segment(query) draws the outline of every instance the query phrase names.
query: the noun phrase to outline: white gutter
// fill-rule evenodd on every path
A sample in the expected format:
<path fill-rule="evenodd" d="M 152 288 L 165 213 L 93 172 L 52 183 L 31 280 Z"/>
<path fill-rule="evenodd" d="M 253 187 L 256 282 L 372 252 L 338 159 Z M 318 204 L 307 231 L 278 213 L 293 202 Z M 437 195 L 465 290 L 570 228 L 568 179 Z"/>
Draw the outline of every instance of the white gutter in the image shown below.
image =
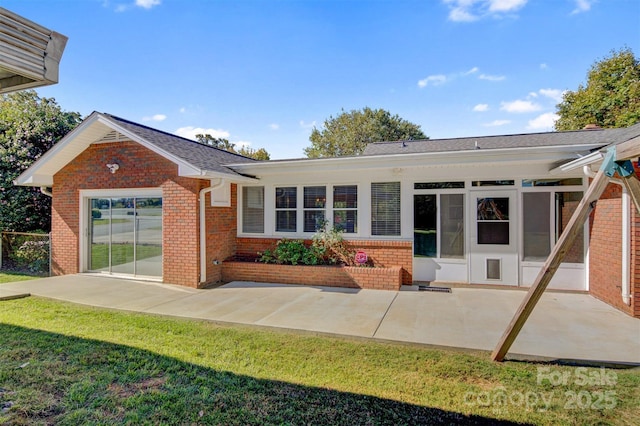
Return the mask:
<path fill-rule="evenodd" d="M 621 296 L 623 301 L 626 305 L 630 305 L 631 301 L 630 286 L 630 265 L 631 261 L 630 250 L 630 243 L 631 239 L 630 234 L 630 198 L 627 189 L 620 179 L 610 178 L 610 182 L 621 186 L 622 190 L 622 197 L 621 201 L 622 205 L 622 259 Z M 593 178 L 596 174 L 590 167 L 589 165 L 583 165 L 583 171 L 586 176 Z"/>
<path fill-rule="evenodd" d="M 206 194 L 211 192 L 223 186 L 225 182 L 220 177 L 214 186 L 212 179 L 210 186 L 202 189 L 199 193 L 200 217 L 199 216 L 200 224 L 200 282 L 203 283 L 206 281 L 206 270 L 207 266 L 206 257 L 206 217 L 205 213 L 206 207 Z"/>
<path fill-rule="evenodd" d="M 53 197 L 53 193 L 46 188 L 48 187 L 42 186 L 40 188 L 41 193 L 47 196 L 52 197 Z"/>

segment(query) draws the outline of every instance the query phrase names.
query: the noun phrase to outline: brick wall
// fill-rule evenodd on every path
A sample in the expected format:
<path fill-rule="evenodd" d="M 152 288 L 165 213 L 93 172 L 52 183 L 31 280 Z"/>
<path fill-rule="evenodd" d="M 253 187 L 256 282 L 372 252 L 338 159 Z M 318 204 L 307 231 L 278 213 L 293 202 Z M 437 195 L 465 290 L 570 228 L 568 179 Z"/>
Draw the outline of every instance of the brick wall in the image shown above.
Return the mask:
<path fill-rule="evenodd" d="M 236 251 L 237 219 L 237 188 L 235 184 L 231 184 L 231 200 L 230 207 L 211 207 L 211 192 L 206 195 L 206 216 L 207 268 L 206 283 L 218 282 L 222 280 L 222 261 L 234 255 Z"/>
<path fill-rule="evenodd" d="M 161 188 L 163 200 L 163 282 L 194 287 L 199 286 L 199 236 L 198 193 L 201 188 L 208 185 L 208 181 L 179 177 L 177 165 L 134 142 L 118 142 L 92 145 L 54 176 L 52 212 L 52 267 L 54 275 L 80 273 L 79 247 L 81 235 L 79 228 L 79 189 Z M 228 211 L 222 215 L 225 219 L 216 216 L 216 209 L 208 208 L 208 228 L 213 230 L 212 241 L 224 240 L 219 227 L 216 235 L 212 227 L 220 223 L 229 223 Z M 106 168 L 106 163 L 117 163 L 121 166 L 114 175 Z M 215 271 L 208 271 L 208 276 L 215 278 Z M 211 244 L 212 255 L 217 255 Z"/>
<path fill-rule="evenodd" d="M 412 245 L 411 241 L 378 241 L 354 240 L 349 242 L 350 247 L 355 250 L 362 250 L 366 252 L 369 258 L 375 266 L 382 267 L 393 267 L 398 266 L 402 268 L 402 283 L 409 286 L 412 282 L 412 264 L 413 260 Z M 240 257 L 251 258 L 255 258 L 257 253 L 265 250 L 274 248 L 279 238 L 250 238 L 242 237 L 237 239 L 237 255 Z"/>
<path fill-rule="evenodd" d="M 622 267 L 622 188 L 616 184 L 609 184 L 599 200 L 590 218 L 590 241 L 589 256 L 590 294 L 599 299 L 630 315 L 640 318 L 640 218 L 632 205 L 630 206 L 631 222 L 631 272 L 630 270 L 632 301 L 631 306 L 624 304 L 621 295 Z"/>
<path fill-rule="evenodd" d="M 389 290 L 399 290 L 402 283 L 402 272 L 400 267 L 381 268 L 359 267 L 318 266 L 280 265 L 251 262 L 243 262 L 227 261 L 222 264 L 222 279 L 227 282 L 234 281 L 267 282 L 286 284 L 311 285 L 338 287 L 370 289 Z"/>

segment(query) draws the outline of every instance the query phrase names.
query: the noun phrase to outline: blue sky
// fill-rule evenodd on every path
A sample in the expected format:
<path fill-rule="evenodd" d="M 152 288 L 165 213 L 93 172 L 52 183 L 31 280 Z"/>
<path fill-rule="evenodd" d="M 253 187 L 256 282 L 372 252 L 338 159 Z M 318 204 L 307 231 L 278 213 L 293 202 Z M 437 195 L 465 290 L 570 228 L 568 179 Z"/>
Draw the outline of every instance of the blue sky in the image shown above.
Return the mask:
<path fill-rule="evenodd" d="M 1 6 L 70 37 L 60 67 L 60 84 L 37 90 L 41 96 L 54 97 L 63 109 L 87 115 L 96 109 L 186 137 L 205 132 L 254 148 L 266 147 L 274 159 L 302 157 L 312 128 L 345 109 L 383 108 L 421 126 L 426 136 L 439 138 L 552 131 L 555 108 L 564 90 L 574 90 L 584 83 L 591 64 L 626 46 L 640 57 L 640 0 L 455 0 L 389 1 L 143 0 L 0 0 Z"/>

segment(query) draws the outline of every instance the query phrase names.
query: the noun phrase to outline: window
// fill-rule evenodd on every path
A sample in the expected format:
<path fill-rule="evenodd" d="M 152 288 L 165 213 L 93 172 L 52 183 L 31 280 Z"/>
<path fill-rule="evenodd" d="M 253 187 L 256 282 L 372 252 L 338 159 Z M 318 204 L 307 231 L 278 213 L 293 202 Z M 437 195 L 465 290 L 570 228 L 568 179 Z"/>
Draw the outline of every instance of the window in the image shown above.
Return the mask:
<path fill-rule="evenodd" d="M 323 228 L 325 221 L 326 193 L 326 187 L 322 186 L 312 186 L 310 187 L 304 187 L 304 232 L 315 232 Z"/>
<path fill-rule="evenodd" d="M 345 233 L 357 233 L 357 185 L 347 185 L 343 186 L 333 186 L 333 222 L 334 228 L 341 230 Z"/>
<path fill-rule="evenodd" d="M 477 198 L 477 238 L 478 244 L 505 245 L 509 245 L 510 241 L 509 224 L 509 197 L 497 197 L 495 198 Z"/>
<path fill-rule="evenodd" d="M 464 257 L 464 194 L 415 194 L 414 199 L 414 257 L 434 257 L 460 259 Z M 439 246 L 439 254 L 437 249 Z"/>
<path fill-rule="evenodd" d="M 400 182 L 387 182 L 383 183 L 371 183 L 371 234 L 382 236 L 398 236 L 401 234 L 400 217 Z"/>
<path fill-rule="evenodd" d="M 474 181 L 472 182 L 472 186 L 476 187 L 489 186 L 512 186 L 516 183 L 512 180 L 488 180 L 486 181 Z"/>
<path fill-rule="evenodd" d="M 522 179 L 522 186 L 525 187 L 554 186 L 582 186 L 582 178 L 557 178 L 555 179 Z"/>
<path fill-rule="evenodd" d="M 414 183 L 414 189 L 419 190 L 424 190 L 445 189 L 458 189 L 465 188 L 465 181 L 455 181 L 453 182 L 428 182 Z"/>
<path fill-rule="evenodd" d="M 264 233 L 264 187 L 243 187 L 242 200 L 243 200 L 242 211 L 242 232 L 247 233 Z"/>
<path fill-rule="evenodd" d="M 542 262 L 546 260 L 550 253 L 552 247 L 557 241 L 564 230 L 582 198 L 582 191 L 568 192 L 553 191 L 551 192 L 527 192 L 523 194 L 523 260 Z M 563 263 L 584 263 L 584 232 L 581 228 L 572 246 L 567 252 Z"/>
<path fill-rule="evenodd" d="M 297 232 L 297 223 L 296 219 L 297 215 L 297 187 L 277 187 L 275 191 L 276 199 L 276 232 Z"/>

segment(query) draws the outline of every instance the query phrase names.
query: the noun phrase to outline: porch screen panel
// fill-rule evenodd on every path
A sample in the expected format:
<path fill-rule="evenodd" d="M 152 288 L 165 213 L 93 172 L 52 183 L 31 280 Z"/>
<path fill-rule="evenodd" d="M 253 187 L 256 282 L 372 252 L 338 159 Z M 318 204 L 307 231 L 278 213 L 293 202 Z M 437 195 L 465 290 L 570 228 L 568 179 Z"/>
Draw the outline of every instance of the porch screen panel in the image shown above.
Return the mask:
<path fill-rule="evenodd" d="M 371 183 L 371 234 L 379 236 L 399 236 L 401 233 L 401 224 L 400 220 L 401 216 L 400 208 L 401 204 L 400 189 L 400 182 L 386 182 L 382 183 Z"/>
<path fill-rule="evenodd" d="M 547 192 L 541 192 L 537 193 L 523 193 L 523 260 L 528 261 L 545 261 L 550 253 L 551 249 L 550 205 L 551 201 L 551 194 Z"/>
<path fill-rule="evenodd" d="M 440 223 L 441 227 L 440 236 L 440 258 L 453 258 L 457 259 L 464 258 L 465 254 L 465 231 L 464 224 L 465 220 L 464 215 L 464 194 L 440 194 Z"/>
<path fill-rule="evenodd" d="M 561 234 L 566 228 L 571 217 L 582 199 L 583 193 L 579 191 L 574 192 L 556 192 L 555 197 L 556 220 L 555 227 L 556 229 L 555 236 L 556 243 Z M 576 237 L 572 246 L 566 254 L 563 263 L 584 263 L 584 227 L 581 227 Z"/>
<path fill-rule="evenodd" d="M 276 190 L 276 231 L 281 232 L 297 232 L 297 187 L 278 187 Z"/>
<path fill-rule="evenodd" d="M 509 198 L 505 197 L 497 197 L 493 198 L 477 198 L 477 244 L 500 245 L 510 245 L 509 219 Z"/>
<path fill-rule="evenodd" d="M 436 195 L 428 195 L 418 194 L 414 196 L 414 256 L 419 257 L 437 257 L 437 206 Z"/>
<path fill-rule="evenodd" d="M 243 187 L 242 200 L 243 200 L 242 215 L 242 232 L 247 233 L 264 233 L 264 187 Z"/>

